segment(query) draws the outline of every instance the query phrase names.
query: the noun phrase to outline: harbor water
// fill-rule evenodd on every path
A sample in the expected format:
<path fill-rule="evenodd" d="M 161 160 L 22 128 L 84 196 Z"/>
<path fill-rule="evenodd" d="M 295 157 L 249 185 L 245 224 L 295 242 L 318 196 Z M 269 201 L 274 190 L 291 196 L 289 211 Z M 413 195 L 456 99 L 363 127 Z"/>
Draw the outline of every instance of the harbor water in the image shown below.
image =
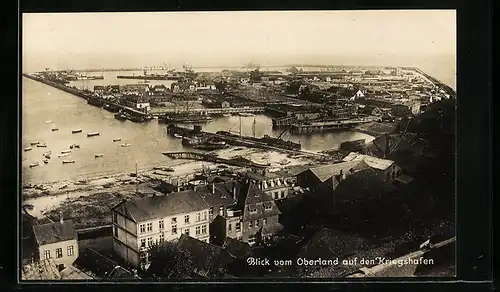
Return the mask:
<path fill-rule="evenodd" d="M 116 120 L 111 112 L 87 104 L 85 100 L 41 83 L 22 77 L 22 138 L 21 142 L 22 174 L 22 183 L 36 183 L 51 182 L 71 179 L 76 180 L 91 176 L 108 175 L 135 171 L 135 162 L 142 169 L 158 166 L 168 166 L 172 161 L 161 153 L 167 151 L 185 151 L 181 144 L 181 140 L 166 135 L 166 125 L 160 124 L 155 119 L 145 123 L 136 123 Z M 213 122 L 203 126 L 204 130 L 212 132 L 222 130 L 241 131 L 243 135 L 252 136 L 255 121 L 255 135 L 259 137 L 265 134 L 276 137 L 282 131 L 273 131 L 271 118 L 263 115 L 252 117 L 241 117 L 236 116 L 215 118 Z M 283 138 L 301 143 L 304 150 L 317 151 L 337 148 L 339 144 L 347 140 L 364 139 L 370 140 L 374 138 L 362 133 L 346 131 L 342 132 L 321 133 L 297 136 L 284 133 Z M 90 90 L 95 85 L 134 83 L 138 80 L 115 79 L 119 72 L 103 72 L 104 80 L 74 81 L 75 86 L 86 84 Z M 51 151 L 51 158 L 46 165 L 43 161 L 43 154 Z M 33 142 L 46 143 L 47 147 L 38 147 L 30 143 Z M 58 157 L 65 150 L 71 150 L 68 156 Z M 87 137 L 89 132 L 99 132 L 99 136 Z M 75 163 L 63 164 L 61 160 L 74 160 Z M 72 144 L 80 145 L 80 148 L 69 149 Z M 30 168 L 30 164 L 39 162 L 39 166 Z M 82 129 L 81 133 L 71 133 L 75 129 Z M 103 154 L 103 157 L 95 158 L 95 154 Z M 157 81 L 168 85 L 169 81 Z M 23 151 L 28 147 L 32 147 L 31 151 Z M 131 144 L 127 147 L 122 147 L 121 144 Z M 113 142 L 114 138 L 122 141 Z"/>

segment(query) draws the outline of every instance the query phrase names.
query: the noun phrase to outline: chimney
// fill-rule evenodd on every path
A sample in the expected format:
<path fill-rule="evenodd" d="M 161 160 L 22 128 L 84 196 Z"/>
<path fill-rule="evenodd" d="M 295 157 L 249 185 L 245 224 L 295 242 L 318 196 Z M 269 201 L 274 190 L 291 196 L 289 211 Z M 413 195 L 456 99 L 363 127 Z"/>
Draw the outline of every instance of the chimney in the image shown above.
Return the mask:
<path fill-rule="evenodd" d="M 212 182 L 212 194 L 216 193 L 215 192 L 215 184 L 216 183 Z"/>
<path fill-rule="evenodd" d="M 343 180 L 344 178 L 343 170 L 341 169 L 339 173 L 339 181 Z"/>
<path fill-rule="evenodd" d="M 235 200 L 237 200 L 236 195 L 236 184 L 237 183 L 233 182 L 232 191 L 233 196 L 233 200 L 237 201 Z"/>
<path fill-rule="evenodd" d="M 61 210 L 59 213 L 60 221 L 60 222 L 62 225 L 64 220 L 63 219 L 63 214 Z"/>

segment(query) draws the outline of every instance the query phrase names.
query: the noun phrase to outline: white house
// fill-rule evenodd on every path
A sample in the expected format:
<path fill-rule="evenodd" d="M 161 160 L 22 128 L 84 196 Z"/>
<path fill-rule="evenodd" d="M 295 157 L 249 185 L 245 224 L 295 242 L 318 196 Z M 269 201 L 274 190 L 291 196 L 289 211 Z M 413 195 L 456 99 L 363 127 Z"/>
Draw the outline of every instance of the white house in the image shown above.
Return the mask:
<path fill-rule="evenodd" d="M 389 180 L 393 180 L 397 178 L 397 177 L 401 175 L 401 171 L 400 167 L 396 165 L 394 161 L 371 156 L 354 152 L 352 152 L 343 159 L 344 162 L 355 161 L 363 161 L 371 168 L 382 173 L 385 178 Z"/>

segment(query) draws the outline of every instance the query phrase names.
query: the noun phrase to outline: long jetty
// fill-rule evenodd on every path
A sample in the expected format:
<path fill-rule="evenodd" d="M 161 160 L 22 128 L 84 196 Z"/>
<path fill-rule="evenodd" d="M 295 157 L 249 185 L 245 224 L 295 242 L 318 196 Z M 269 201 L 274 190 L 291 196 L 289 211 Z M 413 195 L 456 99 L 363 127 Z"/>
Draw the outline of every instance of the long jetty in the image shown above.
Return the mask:
<path fill-rule="evenodd" d="M 23 73 L 22 76 L 42 83 L 53 87 L 63 91 L 85 99 L 87 100 L 93 98 L 99 99 L 102 104 L 106 104 L 114 106 L 119 108 L 124 111 L 134 115 L 147 116 L 147 114 L 141 111 L 112 102 L 95 96 L 91 92 L 87 92 L 74 88 L 70 87 L 60 83 L 52 81 L 39 77 Z"/>
<path fill-rule="evenodd" d="M 164 152 L 163 154 L 173 159 L 182 159 L 202 161 L 206 161 L 216 163 L 221 163 L 235 166 L 253 168 L 258 168 L 262 169 L 268 167 L 269 165 L 260 164 L 256 163 L 244 158 L 239 158 L 227 159 L 218 157 L 214 155 L 207 154 L 194 152 Z"/>

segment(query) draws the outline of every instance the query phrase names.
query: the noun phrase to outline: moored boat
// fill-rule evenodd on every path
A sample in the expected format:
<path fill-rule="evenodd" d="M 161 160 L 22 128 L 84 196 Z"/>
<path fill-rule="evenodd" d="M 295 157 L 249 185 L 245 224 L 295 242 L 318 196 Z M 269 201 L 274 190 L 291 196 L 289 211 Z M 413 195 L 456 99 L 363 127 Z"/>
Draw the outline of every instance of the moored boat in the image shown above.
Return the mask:
<path fill-rule="evenodd" d="M 53 123 L 51 122 L 53 121 L 49 120 L 44 123 L 48 124 Z"/>
<path fill-rule="evenodd" d="M 28 147 L 24 148 L 25 153 L 27 151 L 33 150 L 32 149 L 32 147 Z"/>
<path fill-rule="evenodd" d="M 46 165 L 47 163 L 48 165 L 49 161 L 48 159 L 44 159 L 43 161 Z"/>
<path fill-rule="evenodd" d="M 125 143 L 120 145 L 122 147 L 128 147 L 132 144 Z"/>
<path fill-rule="evenodd" d="M 52 128 L 52 131 L 58 131 L 60 129 L 56 128 Z"/>
<path fill-rule="evenodd" d="M 87 133 L 87 137 L 98 136 L 101 134 L 98 132 L 90 132 L 92 133 Z"/>
<path fill-rule="evenodd" d="M 52 158 L 51 157 L 50 154 L 44 154 L 43 156 L 48 159 Z"/>
<path fill-rule="evenodd" d="M 116 142 L 121 141 L 121 138 L 116 138 L 118 139 L 113 139 L 113 142 Z"/>
<path fill-rule="evenodd" d="M 61 151 L 61 154 L 66 154 L 71 152 L 71 150 L 65 150 Z"/>
<path fill-rule="evenodd" d="M 62 163 L 64 164 L 75 163 L 75 161 L 73 160 L 63 160 Z"/>
<path fill-rule="evenodd" d="M 127 118 L 128 117 L 124 114 L 120 112 L 114 115 L 115 119 L 122 121 L 125 121 Z"/>
<path fill-rule="evenodd" d="M 37 162 L 35 163 L 33 163 L 29 165 L 31 169 L 33 167 L 39 166 L 39 163 Z"/>
<path fill-rule="evenodd" d="M 74 134 L 77 133 L 81 133 L 82 131 L 82 129 L 76 129 L 72 130 L 73 135 Z"/>
<path fill-rule="evenodd" d="M 95 154 L 95 158 L 103 157 L 105 155 L 103 154 Z"/>
<path fill-rule="evenodd" d="M 69 153 L 65 153 L 67 154 L 61 154 L 57 156 L 59 157 L 64 157 L 69 156 Z"/>
<path fill-rule="evenodd" d="M 44 144 L 37 144 L 37 147 L 47 147 L 46 143 L 42 143 Z"/>
<path fill-rule="evenodd" d="M 36 145 L 40 143 L 39 141 L 34 141 L 29 144 L 31 145 Z"/>

